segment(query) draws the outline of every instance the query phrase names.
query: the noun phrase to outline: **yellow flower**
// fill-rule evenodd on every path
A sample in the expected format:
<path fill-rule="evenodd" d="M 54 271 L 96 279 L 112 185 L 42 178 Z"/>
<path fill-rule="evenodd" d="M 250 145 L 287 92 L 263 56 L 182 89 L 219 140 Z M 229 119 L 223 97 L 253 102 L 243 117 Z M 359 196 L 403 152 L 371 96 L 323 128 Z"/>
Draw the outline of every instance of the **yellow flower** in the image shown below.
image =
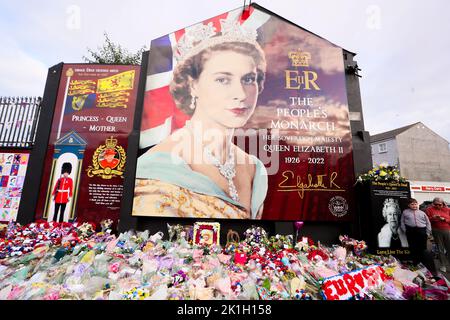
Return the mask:
<path fill-rule="evenodd" d="M 387 173 L 383 170 L 381 171 L 380 172 L 380 176 L 383 177 L 387 175 Z"/>
<path fill-rule="evenodd" d="M 389 277 L 393 276 L 395 269 L 395 267 L 385 267 L 384 270 L 387 276 L 391 276 Z"/>

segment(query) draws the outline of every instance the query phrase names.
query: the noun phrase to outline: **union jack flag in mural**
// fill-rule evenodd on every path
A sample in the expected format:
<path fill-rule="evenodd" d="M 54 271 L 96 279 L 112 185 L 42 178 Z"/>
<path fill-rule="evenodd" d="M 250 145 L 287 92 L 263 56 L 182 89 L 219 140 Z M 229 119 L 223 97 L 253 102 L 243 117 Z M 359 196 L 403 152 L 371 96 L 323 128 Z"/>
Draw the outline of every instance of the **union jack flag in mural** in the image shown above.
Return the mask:
<path fill-rule="evenodd" d="M 148 64 L 142 120 L 141 124 L 140 147 L 141 149 L 152 146 L 160 142 L 175 130 L 184 126 L 185 123 L 190 117 L 177 108 L 169 90 L 169 85 L 172 79 L 173 70 L 177 62 L 174 55 L 176 46 L 183 35 L 191 28 L 198 26 L 198 23 L 189 27 L 164 36 L 151 41 Z M 257 10 L 253 7 L 249 7 L 249 9 L 244 13 L 242 8 L 231 11 L 201 22 L 204 25 L 211 23 L 215 28 L 217 33 L 221 31 L 221 19 L 233 20 L 248 28 L 256 30 L 269 20 L 270 15 L 261 11 Z"/>

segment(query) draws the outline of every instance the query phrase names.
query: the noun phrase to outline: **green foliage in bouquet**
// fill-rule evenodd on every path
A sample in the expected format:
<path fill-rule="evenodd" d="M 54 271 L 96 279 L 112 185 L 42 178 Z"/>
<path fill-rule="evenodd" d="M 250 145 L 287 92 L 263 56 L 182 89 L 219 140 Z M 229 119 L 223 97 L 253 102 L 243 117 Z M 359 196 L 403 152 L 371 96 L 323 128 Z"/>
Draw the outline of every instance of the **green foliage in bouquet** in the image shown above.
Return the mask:
<path fill-rule="evenodd" d="M 371 170 L 364 174 L 359 175 L 357 179 L 357 183 L 362 183 L 368 181 L 391 182 L 398 182 L 402 183 L 407 181 L 407 179 L 401 176 L 397 166 L 391 166 L 383 164 L 378 165 L 380 166 L 376 166 Z"/>

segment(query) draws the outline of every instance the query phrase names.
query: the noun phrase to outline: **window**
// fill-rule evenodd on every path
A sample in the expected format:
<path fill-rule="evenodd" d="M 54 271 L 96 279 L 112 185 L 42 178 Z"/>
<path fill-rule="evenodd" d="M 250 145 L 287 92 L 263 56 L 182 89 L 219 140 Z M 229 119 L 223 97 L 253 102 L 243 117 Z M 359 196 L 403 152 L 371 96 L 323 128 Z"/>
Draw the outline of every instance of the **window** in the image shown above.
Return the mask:
<path fill-rule="evenodd" d="M 378 146 L 379 153 L 383 153 L 387 152 L 387 148 L 386 143 L 380 143 Z"/>

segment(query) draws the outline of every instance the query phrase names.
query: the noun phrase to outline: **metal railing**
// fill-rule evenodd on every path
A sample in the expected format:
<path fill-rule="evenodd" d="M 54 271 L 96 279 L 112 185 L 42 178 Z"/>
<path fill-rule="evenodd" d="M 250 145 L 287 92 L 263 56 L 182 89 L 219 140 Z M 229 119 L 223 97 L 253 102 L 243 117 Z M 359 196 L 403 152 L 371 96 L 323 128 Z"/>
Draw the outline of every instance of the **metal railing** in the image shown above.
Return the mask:
<path fill-rule="evenodd" d="M 0 147 L 31 148 L 34 144 L 37 125 L 41 109 L 41 97 L 0 97 Z"/>

